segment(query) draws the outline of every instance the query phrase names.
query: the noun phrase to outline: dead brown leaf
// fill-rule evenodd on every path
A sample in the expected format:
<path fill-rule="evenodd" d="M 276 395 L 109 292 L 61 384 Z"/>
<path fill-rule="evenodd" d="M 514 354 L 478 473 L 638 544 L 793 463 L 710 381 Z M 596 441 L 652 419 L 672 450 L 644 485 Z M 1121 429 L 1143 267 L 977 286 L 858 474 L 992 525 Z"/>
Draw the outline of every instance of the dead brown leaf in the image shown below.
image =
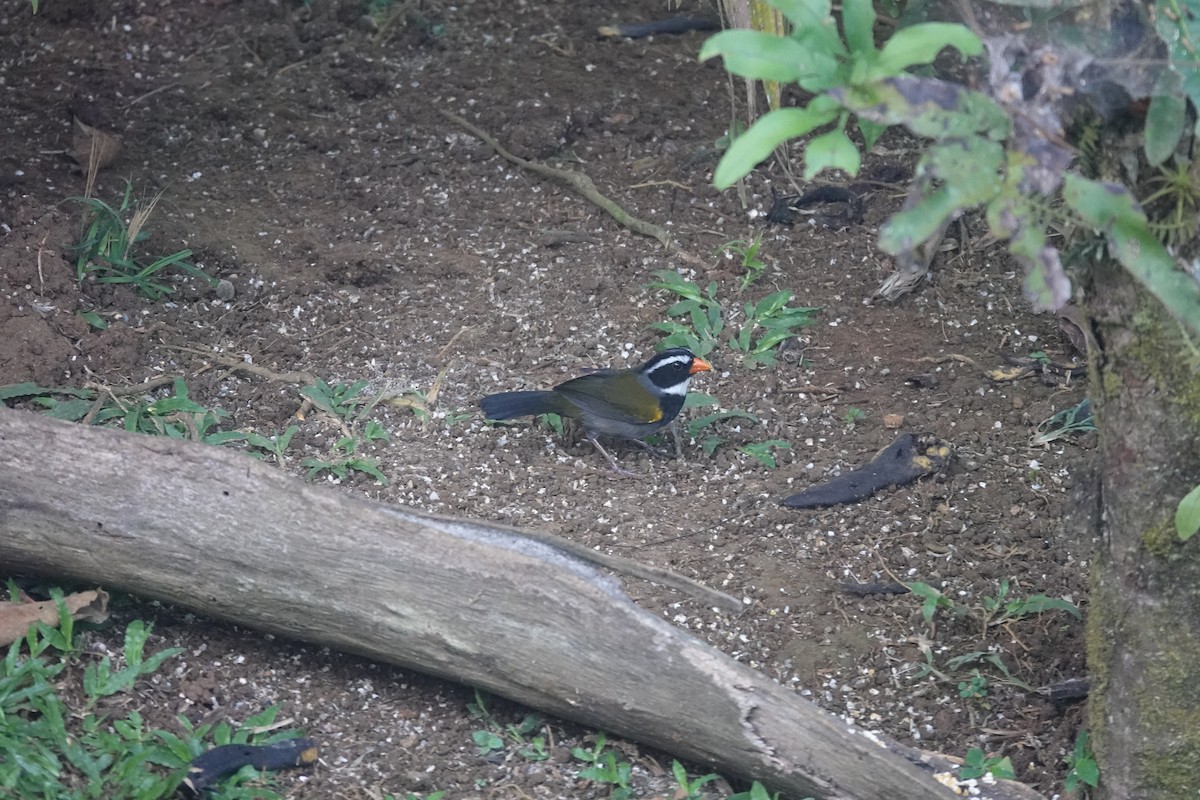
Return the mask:
<path fill-rule="evenodd" d="M 59 623 L 59 613 L 55 602 L 51 601 L 41 602 L 9 603 L 0 604 L 0 645 L 7 645 L 24 637 L 30 626 L 39 621 L 57 627 Z M 102 590 L 73 593 L 63 599 L 74 621 L 104 622 L 109 616 L 107 606 L 109 596 Z"/>

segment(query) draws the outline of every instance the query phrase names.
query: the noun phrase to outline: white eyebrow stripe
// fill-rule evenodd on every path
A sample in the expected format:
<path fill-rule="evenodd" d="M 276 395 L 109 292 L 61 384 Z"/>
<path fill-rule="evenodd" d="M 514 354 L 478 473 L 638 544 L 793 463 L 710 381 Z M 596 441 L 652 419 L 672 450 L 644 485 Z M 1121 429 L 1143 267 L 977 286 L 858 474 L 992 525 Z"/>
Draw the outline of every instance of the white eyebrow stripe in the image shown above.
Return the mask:
<path fill-rule="evenodd" d="M 670 365 L 687 363 L 693 359 L 689 356 L 685 355 L 675 355 L 660 361 L 647 370 L 647 374 L 655 372 L 660 369 Z"/>

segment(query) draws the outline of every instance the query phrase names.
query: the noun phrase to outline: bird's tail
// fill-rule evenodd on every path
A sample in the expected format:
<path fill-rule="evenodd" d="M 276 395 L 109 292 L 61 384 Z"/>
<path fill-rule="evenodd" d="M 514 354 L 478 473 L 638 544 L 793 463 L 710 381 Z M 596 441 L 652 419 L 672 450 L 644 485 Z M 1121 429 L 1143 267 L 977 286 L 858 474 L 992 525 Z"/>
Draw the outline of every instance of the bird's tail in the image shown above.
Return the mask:
<path fill-rule="evenodd" d="M 502 420 L 525 416 L 531 416 L 548 413 L 563 413 L 563 399 L 553 391 L 518 391 L 490 395 L 481 399 L 479 403 L 487 419 Z"/>

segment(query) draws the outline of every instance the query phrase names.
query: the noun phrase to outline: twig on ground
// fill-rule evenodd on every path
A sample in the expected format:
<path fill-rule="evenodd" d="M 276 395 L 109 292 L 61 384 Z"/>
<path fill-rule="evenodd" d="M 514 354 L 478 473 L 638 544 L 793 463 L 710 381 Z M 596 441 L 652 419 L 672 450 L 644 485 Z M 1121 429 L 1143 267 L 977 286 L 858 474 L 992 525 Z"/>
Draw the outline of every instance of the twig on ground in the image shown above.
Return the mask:
<path fill-rule="evenodd" d="M 436 111 L 447 119 L 466 130 L 489 146 L 500 156 L 511 163 L 572 188 L 613 217 L 618 223 L 639 234 L 658 240 L 667 251 L 696 266 L 707 268 L 707 264 L 697 256 L 684 250 L 677 244 L 669 231 L 662 227 L 634 216 L 630 214 L 600 192 L 591 178 L 581 172 L 558 169 L 544 164 L 519 157 L 505 149 L 497 140 L 478 127 L 458 115 L 444 109 L 435 107 Z"/>
<path fill-rule="evenodd" d="M 241 359 L 214 352 L 184 346 L 170 345 L 159 345 L 166 348 L 201 356 L 212 360 L 232 370 L 240 370 L 276 382 L 309 385 L 317 383 L 317 379 L 313 374 L 306 371 L 289 371 L 283 372 L 246 362 Z"/>

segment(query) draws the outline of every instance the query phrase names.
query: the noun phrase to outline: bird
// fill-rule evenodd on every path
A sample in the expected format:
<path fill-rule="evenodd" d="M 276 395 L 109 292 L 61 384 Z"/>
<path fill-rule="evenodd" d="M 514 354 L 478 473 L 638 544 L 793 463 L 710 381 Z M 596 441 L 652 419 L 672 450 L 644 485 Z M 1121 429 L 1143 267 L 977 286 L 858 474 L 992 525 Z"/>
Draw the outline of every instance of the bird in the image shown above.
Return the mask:
<path fill-rule="evenodd" d="M 627 475 L 635 474 L 621 467 L 617 461 L 599 442 L 600 435 L 623 438 L 649 448 L 643 439 L 672 423 L 682 409 L 692 375 L 713 369 L 711 364 L 687 348 L 677 347 L 664 350 L 634 369 L 603 369 L 571 379 L 548 390 L 504 392 L 483 397 L 479 402 L 487 420 L 502 420 L 551 413 L 576 420 L 582 425 L 586 437 L 607 460 L 614 471 Z"/>

